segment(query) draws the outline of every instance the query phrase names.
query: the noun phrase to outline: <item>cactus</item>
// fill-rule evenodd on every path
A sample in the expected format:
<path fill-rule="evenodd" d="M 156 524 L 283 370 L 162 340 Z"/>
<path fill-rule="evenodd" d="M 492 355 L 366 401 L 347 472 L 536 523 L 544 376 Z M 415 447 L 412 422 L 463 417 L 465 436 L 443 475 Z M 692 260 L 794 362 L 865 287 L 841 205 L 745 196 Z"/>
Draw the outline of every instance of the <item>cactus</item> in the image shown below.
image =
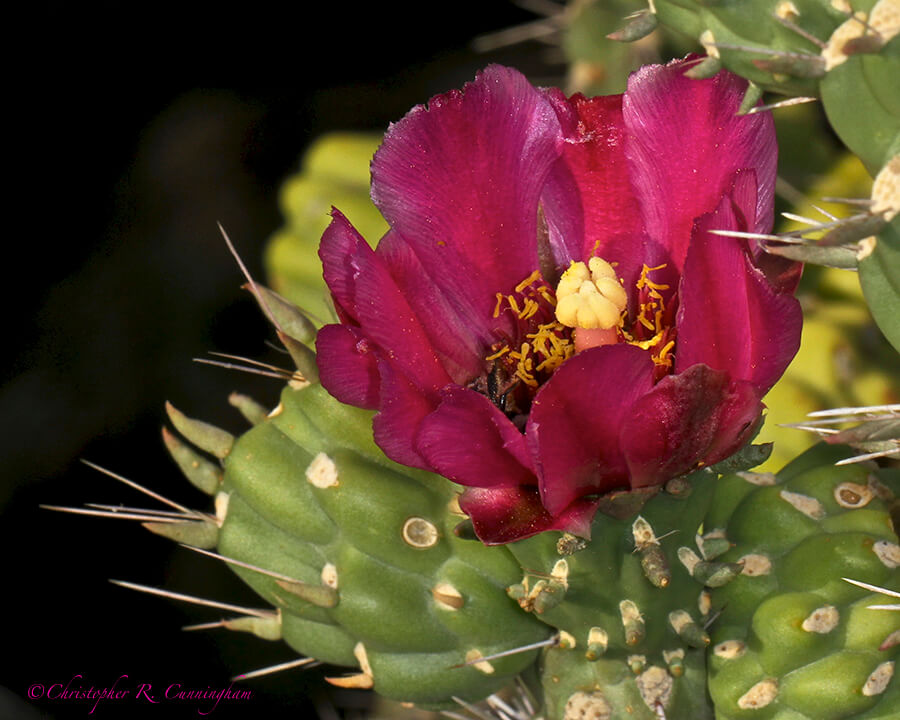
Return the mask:
<path fill-rule="evenodd" d="M 516 683 L 536 697 L 496 716 L 553 720 L 765 719 L 890 718 L 900 700 L 894 669 L 900 641 L 900 614 L 872 608 L 876 592 L 898 593 L 898 470 L 847 461 L 844 446 L 818 444 L 775 474 L 758 470 L 771 447 L 748 444 L 729 458 L 758 428 L 759 397 L 732 418 L 741 394 L 720 392 L 718 415 L 704 414 L 725 381 L 712 351 L 685 370 L 678 392 L 615 416 L 616 381 L 604 384 L 585 370 L 584 394 L 603 385 L 602 412 L 615 415 L 598 444 L 616 445 L 620 427 L 633 420 L 651 449 L 645 458 L 632 447 L 624 483 L 612 475 L 619 458 L 559 451 L 598 408 L 567 389 L 517 398 L 499 356 L 520 352 L 520 377 L 540 385 L 524 364 L 530 345 L 490 347 L 488 374 L 471 379 L 455 338 L 419 333 L 418 317 L 430 313 L 461 325 L 468 297 L 427 293 L 417 258 L 394 225 L 384 248 L 373 251 L 337 212 L 321 251 L 336 307 L 327 302 L 312 250 L 326 224 L 321 210 L 338 201 L 371 240 L 387 227 L 367 198 L 361 165 L 374 147 L 372 139 L 338 136 L 316 145 L 282 195 L 288 226 L 273 239 L 267 261 L 278 293 L 249 284 L 298 370 L 275 372 L 289 381 L 273 411 L 238 393 L 229 399 L 254 427 L 238 437 L 167 407 L 176 434 L 164 430 L 164 443 L 190 482 L 214 499 L 215 512 L 137 513 L 147 529 L 224 560 L 270 607 L 211 624 L 285 642 L 302 657 L 352 669 L 328 681 L 427 709 L 463 708 L 483 719 L 489 711 L 472 706 Z M 695 36 L 709 54 L 687 72 L 698 80 L 727 68 L 751 80 L 742 110 L 756 114 L 761 91 L 820 96 L 839 136 L 877 178 L 867 211 L 809 243 L 796 234 L 720 233 L 766 241 L 772 254 L 860 269 L 863 291 L 887 337 L 898 345 L 896 298 L 898 132 L 896 99 L 887 92 L 897 60 L 896 0 L 859 0 L 850 5 L 816 0 L 656 0 L 617 36 L 634 41 L 661 23 Z M 622 345 L 614 323 L 553 326 L 552 339 L 574 347 L 554 357 L 565 381 L 584 370 L 574 352 L 613 351 L 620 382 L 628 360 L 649 349 L 633 338 Z M 563 275 L 555 294 L 540 268 L 514 287 L 525 304 L 498 291 L 494 320 L 509 306 L 523 322 L 562 299 Z M 747 337 L 794 316 L 787 262 L 746 329 Z M 837 431 L 832 440 L 896 455 L 896 411 L 861 430 Z M 741 204 L 756 206 L 755 169 L 739 166 L 719 209 L 720 219 Z M 687 314 L 682 276 L 660 284 L 645 262 L 636 277 L 645 324 L 651 291 L 678 289 L 678 322 Z M 833 303 L 813 313 L 810 337 L 836 345 L 845 307 Z M 416 177 L 372 194 L 401 216 L 424 184 Z M 684 358 L 691 332 L 712 349 L 727 344 L 695 322 L 662 327 L 660 307 L 653 332 L 678 331 Z M 458 472 L 459 425 L 471 432 L 483 479 Z M 531 88 L 536 120 L 551 125 L 567 99 Z M 434 393 L 430 377 L 411 390 L 402 384 L 433 360 L 454 376 Z M 804 403 L 821 390 L 807 377 L 789 377 L 770 398 L 802 391 Z M 581 483 L 569 499 L 543 472 L 555 462 Z M 675 336 L 658 354 L 647 389 L 662 385 Z M 392 165 L 385 151 L 378 162 L 401 175 L 428 163 L 410 155 Z M 716 290 L 734 283 L 710 263 L 699 278 Z M 614 266 L 592 255 L 590 263 L 613 274 L 592 280 L 595 290 L 618 282 Z M 403 323 L 397 340 L 378 303 L 386 297 Z M 766 259 L 752 268 L 741 254 L 739 266 L 755 282 L 772 269 Z M 851 88 L 863 111 L 849 118 L 840 95 Z M 405 283 L 423 304 L 411 311 L 395 288 Z M 551 410 L 578 410 L 555 435 Z M 493 68 L 481 89 L 494 87 L 513 74 Z M 443 463 L 464 488 L 426 469 Z M 610 471 L 611 485 L 590 485 L 597 468 Z M 559 220 L 539 209 L 538 235 Z M 829 270 L 820 285 L 833 290 L 844 286 Z M 746 362 L 752 371 L 770 361 L 764 351 Z M 463 94 L 438 97 L 432 109 L 456 103 Z M 318 329 L 334 308 L 343 324 Z M 586 25 L 568 37 L 571 46 L 584 44 Z M 893 392 L 881 373 L 870 392 Z M 600 9 L 578 2 L 582 23 Z M 574 147 L 596 140 L 590 133 L 565 140 Z M 705 228 L 713 206 L 687 224 Z M 857 297 L 848 323 L 862 326 Z M 764 393 L 781 371 L 752 388 Z M 630 483 L 639 470 L 655 482 Z M 614 308 L 614 321 L 628 310 L 624 300 Z M 590 272 L 573 260 L 567 273 Z M 447 272 L 453 286 L 469 276 Z M 378 282 L 357 292 L 358 279 Z M 491 177 L 485 192 L 505 185 Z M 772 337 L 755 336 L 755 351 Z M 619 51 L 616 64 L 634 60 Z"/>
<path fill-rule="evenodd" d="M 277 609 L 264 617 L 247 616 L 226 621 L 226 627 L 284 641 L 301 654 L 359 670 L 330 680 L 343 687 L 370 688 L 386 696 L 429 709 L 476 701 L 498 690 L 534 663 L 537 655 L 545 718 L 556 720 L 587 716 L 609 719 L 706 718 L 888 718 L 900 690 L 892 675 L 897 651 L 900 615 L 870 610 L 872 593 L 844 582 L 842 576 L 900 591 L 898 544 L 892 525 L 900 474 L 859 464 L 835 469 L 844 448 L 817 445 L 778 473 L 731 472 L 721 477 L 714 467 L 674 480 L 648 500 L 644 492 L 610 496 L 595 520 L 590 542 L 562 532 L 546 532 L 506 546 L 487 546 L 464 538 L 454 485 L 437 476 L 392 464 L 371 442 L 369 413 L 338 404 L 320 385 L 286 387 L 277 408 L 236 440 L 169 410 L 175 426 L 204 450 L 225 456 L 223 477 L 171 438 L 169 448 L 194 479 L 203 468 L 213 480 L 194 481 L 217 499 L 212 542 L 204 532 L 191 536 L 167 526 L 150 528 L 179 540 L 214 546 L 242 578 Z M 721 469 L 757 464 L 766 451 L 756 446 Z"/>
<path fill-rule="evenodd" d="M 770 473 L 743 473 L 724 478 L 717 484 L 716 499 L 704 525 L 711 532 L 720 531 L 729 548 L 717 560 L 743 564 L 743 572 L 726 586 L 712 591 L 712 602 L 718 616 L 711 629 L 709 689 L 719 718 L 894 718 L 900 697 L 900 685 L 893 676 L 900 638 L 900 615 L 868 608 L 875 599 L 871 592 L 843 581 L 843 576 L 896 591 L 900 586 L 900 548 L 890 520 L 897 511 L 898 471 L 877 471 L 862 465 L 835 467 L 830 464 L 847 454 L 844 449 L 819 445 L 795 460 L 776 476 Z"/>
<path fill-rule="evenodd" d="M 300 653 L 331 664 L 357 667 L 355 674 L 330 679 L 341 687 L 372 688 L 386 697 L 427 707 L 451 705 L 453 696 L 475 701 L 502 687 L 534 660 L 536 649 L 481 661 L 499 653 L 545 641 L 552 632 L 519 611 L 503 590 L 518 577 L 519 567 L 505 547 L 490 548 L 455 536 L 454 528 L 462 519 L 452 485 L 438 476 L 397 466 L 382 455 L 371 440 L 369 413 L 338 404 L 320 386 L 294 382 L 283 391 L 279 405 L 239 439 L 223 444 L 208 427 L 169 411 L 175 426 L 206 450 L 224 457 L 224 474 L 214 482 L 202 481 L 203 490 L 215 495 L 216 521 L 154 526 L 150 529 L 190 544 L 216 548 L 242 579 L 275 608 L 269 614 L 231 619 L 224 626 L 269 639 L 282 639 Z M 192 475 L 209 464 L 195 457 L 185 465 Z M 184 454 L 187 446 L 170 439 L 169 445 Z"/>

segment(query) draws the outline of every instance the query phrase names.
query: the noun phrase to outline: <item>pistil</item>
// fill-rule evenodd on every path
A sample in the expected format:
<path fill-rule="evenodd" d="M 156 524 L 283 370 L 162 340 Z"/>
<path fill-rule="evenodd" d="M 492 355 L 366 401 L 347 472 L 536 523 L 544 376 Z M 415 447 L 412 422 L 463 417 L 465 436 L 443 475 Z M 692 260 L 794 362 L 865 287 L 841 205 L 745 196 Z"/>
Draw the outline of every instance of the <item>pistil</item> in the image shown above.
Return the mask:
<path fill-rule="evenodd" d="M 592 257 L 588 263 L 573 261 L 562 276 L 556 291 L 556 318 L 563 325 L 574 329 L 574 342 L 576 352 L 603 345 L 616 344 L 619 340 L 618 328 L 622 325 L 622 314 L 627 304 L 627 295 L 611 264 L 599 257 Z"/>

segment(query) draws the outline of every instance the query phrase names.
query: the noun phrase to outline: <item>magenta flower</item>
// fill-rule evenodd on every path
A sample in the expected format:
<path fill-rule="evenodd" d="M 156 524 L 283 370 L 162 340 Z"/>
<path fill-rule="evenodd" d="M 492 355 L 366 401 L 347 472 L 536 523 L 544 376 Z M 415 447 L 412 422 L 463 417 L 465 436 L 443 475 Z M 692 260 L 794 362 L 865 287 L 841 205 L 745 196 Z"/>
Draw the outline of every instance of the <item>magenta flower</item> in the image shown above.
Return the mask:
<path fill-rule="evenodd" d="M 436 97 L 391 127 L 372 164 L 372 198 L 391 226 L 374 251 L 337 210 L 321 241 L 320 255 L 341 323 L 324 327 L 316 340 L 322 384 L 340 401 L 378 411 L 373 422 L 376 442 L 394 461 L 439 473 L 467 488 L 459 500 L 483 542 L 503 543 L 555 528 L 588 537 L 593 514 L 623 490 L 644 497 L 673 477 L 726 458 L 749 440 L 760 420 L 763 395 L 781 375 L 798 348 L 802 315 L 793 294 L 800 268 L 735 239 L 709 233 L 713 229 L 768 232 L 772 223 L 776 157 L 774 129 L 769 115 L 736 116 L 745 82 L 724 72 L 704 81 L 686 79 L 682 61 L 643 69 L 632 75 L 624 95 L 589 98 L 533 88 L 516 70 L 491 65 L 463 90 Z"/>

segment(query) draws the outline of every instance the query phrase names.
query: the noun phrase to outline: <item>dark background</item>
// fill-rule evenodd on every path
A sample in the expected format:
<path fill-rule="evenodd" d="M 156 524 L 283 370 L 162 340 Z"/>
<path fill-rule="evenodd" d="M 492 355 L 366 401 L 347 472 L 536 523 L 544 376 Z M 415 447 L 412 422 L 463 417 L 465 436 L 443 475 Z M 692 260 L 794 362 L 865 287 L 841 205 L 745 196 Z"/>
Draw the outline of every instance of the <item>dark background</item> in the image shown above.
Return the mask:
<path fill-rule="evenodd" d="M 116 578 L 254 607 L 257 598 L 223 567 L 124 521 L 78 517 L 41 510 L 39 504 L 79 506 L 86 502 L 143 505 L 142 496 L 78 462 L 83 458 L 121 473 L 191 507 L 207 507 L 208 499 L 188 486 L 164 451 L 159 436 L 166 398 L 186 412 L 240 433 L 244 422 L 225 399 L 236 388 L 274 406 L 279 383 L 191 362 L 213 350 L 272 360 L 271 333 L 241 286 L 243 280 L 217 232 L 217 220 L 226 227 L 253 274 L 263 277 L 260 259 L 265 241 L 280 224 L 276 190 L 315 135 L 334 129 L 382 130 L 416 104 L 464 82 L 491 60 L 516 64 L 541 83 L 554 82 L 560 69 L 537 42 L 482 53 L 472 50 L 472 38 L 537 18 L 534 13 L 502 0 L 437 3 L 358 3 L 334 1 L 326 4 L 250 2 L 235 10 L 216 4 L 37 3 L 27 15 L 7 17 L 8 51 L 5 236 L 0 404 L 0 547 L 4 578 L 0 664 L 0 718 L 198 717 L 198 704 L 102 702 L 92 714 L 86 701 L 23 701 L 31 684 L 60 684 L 106 687 L 125 673 L 120 688 L 151 682 L 157 692 L 174 681 L 196 689 L 227 687 L 231 675 L 295 658 L 286 646 L 223 630 L 185 634 L 180 626 L 221 619 L 223 613 L 140 594 L 107 583 Z M 254 699 L 216 708 L 211 717 L 334 717 L 335 708 L 366 704 L 365 694 L 330 694 L 318 670 L 296 671 L 246 683 Z"/>

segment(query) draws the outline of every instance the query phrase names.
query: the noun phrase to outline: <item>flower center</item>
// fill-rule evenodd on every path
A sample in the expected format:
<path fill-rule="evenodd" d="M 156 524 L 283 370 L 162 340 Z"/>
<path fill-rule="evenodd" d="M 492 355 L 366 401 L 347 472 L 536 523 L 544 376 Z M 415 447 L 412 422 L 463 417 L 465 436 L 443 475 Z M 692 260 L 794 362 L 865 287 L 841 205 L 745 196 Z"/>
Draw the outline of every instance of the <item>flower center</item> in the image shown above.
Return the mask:
<path fill-rule="evenodd" d="M 535 393 L 557 368 L 578 352 L 594 347 L 624 342 L 649 351 L 656 366 L 656 380 L 671 371 L 675 339 L 673 294 L 667 293 L 669 286 L 651 279 L 651 274 L 664 268 L 644 266 L 635 287 L 637 294 L 633 317 L 627 312 L 628 296 L 611 263 L 594 256 L 586 263 L 573 261 L 563 274 L 555 291 L 546 283 L 538 269 L 521 281 L 510 294 L 497 293 L 493 316 L 512 315 L 513 329 L 511 334 L 492 344 L 486 357 L 487 373 L 471 381 L 467 386 L 485 395 L 501 410 L 523 427 Z"/>
<path fill-rule="evenodd" d="M 574 335 L 576 351 L 580 351 L 593 347 L 617 343 L 619 339 L 617 329 L 623 322 L 623 312 L 627 305 L 627 295 L 611 264 L 599 257 L 592 257 L 587 264 L 573 261 L 563 274 L 556 290 L 557 305 L 555 314 L 558 321 L 564 325 L 575 329 Z"/>

